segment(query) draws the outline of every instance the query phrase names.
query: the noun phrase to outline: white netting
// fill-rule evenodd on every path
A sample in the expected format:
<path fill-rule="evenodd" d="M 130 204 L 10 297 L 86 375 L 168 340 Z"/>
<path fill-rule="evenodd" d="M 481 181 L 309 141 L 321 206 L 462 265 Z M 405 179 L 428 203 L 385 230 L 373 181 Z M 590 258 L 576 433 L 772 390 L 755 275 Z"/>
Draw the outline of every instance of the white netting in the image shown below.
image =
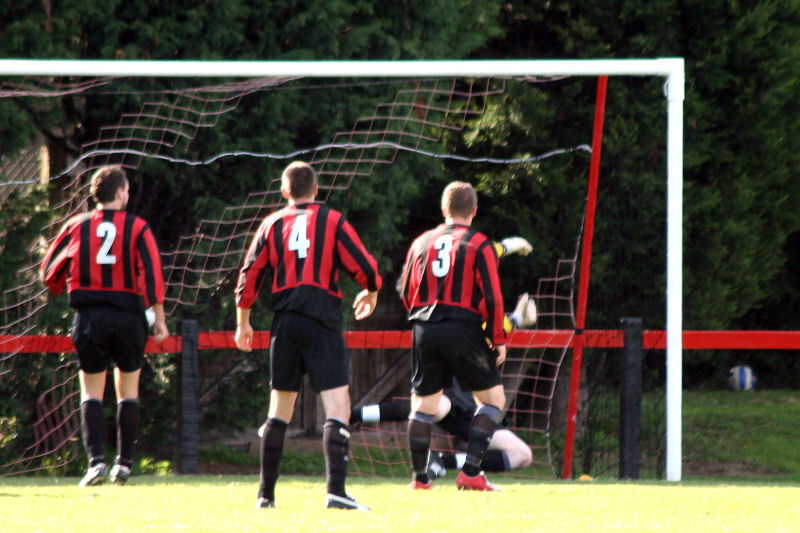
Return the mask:
<path fill-rule="evenodd" d="M 475 154 L 449 153 L 442 145 L 443 135 L 464 129 L 466 122 L 485 113 L 488 103 L 505 92 L 508 83 L 539 83 L 548 80 L 489 78 L 457 79 L 424 79 L 393 81 L 394 96 L 363 111 L 351 127 L 319 145 L 285 153 L 230 150 L 195 154 L 192 143 L 202 130 L 216 127 L 224 115 L 235 112 L 244 98 L 254 98 L 272 89 L 291 90 L 292 78 L 264 78 L 220 84 L 152 91 L 136 109 L 121 114 L 115 123 L 100 128 L 96 137 L 80 145 L 77 156 L 64 168 L 52 168 L 48 179 L 58 184 L 59 194 L 51 197 L 50 208 L 56 215 L 41 234 L 50 237 L 71 215 L 84 210 L 88 199 L 88 176 L 102 165 L 117 164 L 136 170 L 149 160 L 190 167 L 208 167 L 230 158 L 306 159 L 318 170 L 321 200 L 325 200 L 335 191 L 349 190 L 359 179 L 374 174 L 401 154 L 487 165 L 520 165 L 575 152 L 589 152 L 587 144 L 553 148 L 540 154 L 504 158 Z M 201 219 L 192 233 L 181 235 L 172 245 L 162 246 L 167 292 L 167 310 L 171 315 L 182 309 L 189 313 L 197 302 L 232 282 L 250 239 L 264 216 L 282 204 L 278 176 L 265 182 L 264 189 L 250 192 L 241 202 L 224 208 L 216 217 Z M 549 444 L 550 414 L 556 379 L 567 345 L 560 349 L 516 349 L 509 357 L 505 376 L 513 402 L 509 406 L 523 433 L 528 435 L 538 463 L 552 467 Z M 0 333 L 6 339 L 38 332 L 38 318 L 47 303 L 45 289 L 38 277 L 38 261 L 47 242 L 43 239 L 30 243 L 30 263 L 17 274 L 18 283 L 4 292 L 0 304 Z M 0 468 L 0 473 L 17 473 L 24 464 L 29 471 L 34 458 L 41 459 L 59 452 L 52 435 L 61 435 L 62 447 L 75 439 L 76 404 L 65 400 L 74 397 L 75 380 L 65 379 L 42 395 L 41 402 L 49 405 L 39 422 L 67 430 L 39 432 L 23 458 Z M 530 290 L 539 308 L 539 327 L 573 327 L 573 296 L 577 255 L 558 261 L 553 277 L 544 277 Z M 95 91 L 114 92 L 117 80 L 111 77 L 77 81 L 32 78 L 0 85 L 0 97 L 36 97 L 49 99 Z M 30 150 L 15 157 L 3 158 L 0 186 L 0 210 L 6 201 L 40 182 L 37 150 Z M 0 379 L 13 369 L 19 347 L 0 353 Z M 59 412 L 63 419 L 51 421 Z"/>

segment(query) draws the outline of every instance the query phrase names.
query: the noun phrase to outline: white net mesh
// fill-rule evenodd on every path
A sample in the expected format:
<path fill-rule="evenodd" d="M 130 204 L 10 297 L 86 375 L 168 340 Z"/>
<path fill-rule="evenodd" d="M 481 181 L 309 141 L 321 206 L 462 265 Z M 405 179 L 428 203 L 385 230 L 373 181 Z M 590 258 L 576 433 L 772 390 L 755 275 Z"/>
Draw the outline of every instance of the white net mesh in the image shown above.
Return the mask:
<path fill-rule="evenodd" d="M 219 84 L 155 90 L 135 94 L 133 110 L 122 112 L 113 124 L 104 125 L 79 146 L 65 168 L 51 168 L 47 179 L 58 192 L 48 198 L 53 216 L 40 235 L 51 236 L 71 216 L 86 209 L 88 201 L 88 176 L 102 165 L 119 164 L 133 171 L 155 163 L 191 168 L 213 168 L 222 161 L 238 158 L 281 160 L 306 159 L 317 169 L 320 182 L 320 199 L 326 201 L 333 192 L 351 191 L 352 185 L 394 163 L 400 155 L 479 165 L 519 166 L 566 155 L 591 151 L 585 143 L 553 148 L 542 153 L 502 156 L 448 152 L 444 140 L 450 133 L 463 130 L 468 121 L 480 119 L 506 91 L 508 84 L 525 85 L 553 81 L 531 78 L 420 79 L 392 81 L 393 95 L 358 113 L 350 128 L 335 133 L 319 145 L 288 152 L 222 149 L 200 154 L 193 142 L 203 131 L 219 127 L 227 115 L 235 115 L 244 99 L 261 97 L 265 92 L 296 90 L 295 78 L 264 78 Z M 199 220 L 193 231 L 178 236 L 172 244 L 162 245 L 167 292 L 167 314 L 190 313 L 198 302 L 230 287 L 249 241 L 264 216 L 282 204 L 278 178 L 264 180 L 264 188 L 247 193 L 241 201 L 223 208 L 216 216 Z M 511 427 L 527 437 L 537 464 L 552 472 L 550 445 L 550 415 L 559 371 L 566 349 L 566 345 L 546 349 L 528 348 L 513 350 L 503 371 L 510 399 Z M 46 307 L 46 291 L 38 276 L 38 261 L 48 243 L 44 238 L 28 243 L 30 262 L 17 273 L 17 283 L 5 290 L 0 305 L 0 334 L 6 347 L 0 355 L 0 379 L 13 370 L 16 358 L 32 350 L 11 342 L 14 338 L 40 333 L 40 315 Z M 67 365 L 57 371 L 63 378 L 41 395 L 39 420 L 33 441 L 21 458 L 0 467 L 0 475 L 29 471 L 61 452 L 64 446 L 74 445 L 77 426 L 75 367 Z M 539 307 L 539 328 L 573 327 L 573 299 L 577 259 L 576 255 L 556 261 L 555 274 L 543 277 L 528 289 Z M 76 80 L 30 78 L 0 84 L 0 98 L 36 97 L 51 102 L 68 95 L 117 92 L 121 98 L 128 96 L 126 86 L 114 78 Z M 0 169 L 0 208 L 39 184 L 42 153 L 33 149 L 3 159 Z M 398 448 L 378 441 L 381 460 L 368 451 L 353 457 L 375 463 L 393 463 L 386 451 Z M 364 441 L 354 440 L 356 450 L 376 443 L 363 431 Z M 574 212 L 582 212 L 582 198 L 578 198 Z"/>

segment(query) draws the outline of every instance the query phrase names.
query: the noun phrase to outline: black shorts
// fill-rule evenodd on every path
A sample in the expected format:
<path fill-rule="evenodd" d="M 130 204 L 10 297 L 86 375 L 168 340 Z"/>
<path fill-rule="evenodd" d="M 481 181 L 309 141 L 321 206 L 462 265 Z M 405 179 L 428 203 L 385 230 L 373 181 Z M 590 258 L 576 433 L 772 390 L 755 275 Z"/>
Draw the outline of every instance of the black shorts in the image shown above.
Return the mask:
<path fill-rule="evenodd" d="M 111 306 L 93 306 L 76 309 L 71 339 L 77 351 L 81 370 L 91 374 L 106 371 L 113 360 L 118 368 L 124 372 L 133 372 L 142 368 L 144 361 L 144 351 L 147 338 L 147 324 L 143 311 L 130 311 Z"/>
<path fill-rule="evenodd" d="M 342 333 L 321 326 L 319 322 L 303 315 L 287 312 L 281 312 L 276 314 L 271 327 L 270 354 L 271 388 L 282 391 L 299 391 L 303 375 L 307 373 L 312 387 L 317 392 L 332 389 L 349 384 L 350 364 L 349 353 Z"/>
<path fill-rule="evenodd" d="M 497 354 L 489 348 L 479 323 L 449 320 L 439 322 L 414 322 L 412 329 L 413 342 L 412 351 L 412 391 L 419 396 L 428 396 L 451 385 L 452 377 L 456 377 L 464 388 L 471 391 L 488 389 L 502 383 L 496 362 Z"/>

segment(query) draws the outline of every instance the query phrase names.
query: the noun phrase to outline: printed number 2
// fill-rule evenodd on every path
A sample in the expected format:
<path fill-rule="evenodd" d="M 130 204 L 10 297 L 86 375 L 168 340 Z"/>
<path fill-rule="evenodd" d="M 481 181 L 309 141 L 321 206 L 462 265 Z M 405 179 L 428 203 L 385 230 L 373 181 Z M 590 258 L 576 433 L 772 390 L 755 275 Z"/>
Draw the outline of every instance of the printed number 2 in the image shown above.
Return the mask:
<path fill-rule="evenodd" d="M 438 250 L 437 259 L 432 262 L 432 273 L 439 278 L 446 276 L 450 268 L 450 254 L 453 242 L 451 235 L 440 235 L 434 243 L 434 248 Z"/>
<path fill-rule="evenodd" d="M 96 236 L 102 239 L 101 246 L 96 257 L 96 262 L 102 265 L 111 264 L 115 264 L 117 259 L 116 256 L 110 253 L 114 241 L 116 236 L 116 227 L 112 222 L 104 221 L 99 224 L 96 232 Z"/>
<path fill-rule="evenodd" d="M 307 214 L 300 214 L 295 217 L 292 229 L 290 235 L 288 245 L 289 250 L 295 251 L 300 259 L 306 258 L 311 242 L 307 237 L 307 231 L 306 227 L 307 223 Z"/>

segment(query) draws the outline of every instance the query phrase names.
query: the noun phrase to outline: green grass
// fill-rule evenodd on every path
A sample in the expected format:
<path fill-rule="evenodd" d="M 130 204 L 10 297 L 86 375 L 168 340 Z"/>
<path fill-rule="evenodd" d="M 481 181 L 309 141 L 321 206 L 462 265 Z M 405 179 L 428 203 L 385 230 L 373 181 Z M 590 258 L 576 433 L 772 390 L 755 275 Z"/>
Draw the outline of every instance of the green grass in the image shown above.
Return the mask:
<path fill-rule="evenodd" d="M 800 481 L 800 424 L 800 390 L 760 390 L 740 392 L 727 390 L 684 391 L 682 399 L 682 473 L 684 479 L 705 479 L 709 478 L 772 481 Z M 590 422 L 582 440 L 576 442 L 574 471 L 579 474 L 585 471 L 604 479 L 615 479 L 618 472 L 619 448 L 619 396 L 612 392 L 596 394 L 590 399 Z M 653 391 L 645 394 L 642 401 L 642 440 L 641 475 L 643 479 L 663 479 L 666 453 L 665 414 L 664 392 Z M 561 435 L 553 440 L 556 449 L 563 440 Z"/>
<path fill-rule="evenodd" d="M 800 399 L 800 390 L 757 390 L 749 392 L 716 391 L 684 391 L 682 404 L 683 424 L 683 479 L 697 479 L 754 480 L 766 482 L 800 482 Z M 656 480 L 664 478 L 663 471 L 664 449 L 666 441 L 664 433 L 664 393 L 648 393 L 643 399 L 643 451 L 641 475 L 643 479 Z M 609 426 L 597 426 L 592 445 L 600 450 L 598 464 L 588 472 L 603 480 L 615 480 L 618 470 L 618 397 L 602 397 L 598 400 L 606 403 L 599 418 Z M 220 447 L 201 450 L 201 461 L 222 465 L 219 471 L 225 472 L 224 465 L 231 465 L 229 472 L 257 472 L 259 456 Z M 324 461 L 321 453 L 314 454 L 295 451 L 290 447 L 285 450 L 281 468 L 284 473 L 315 475 L 324 471 Z M 359 463 L 360 470 L 388 477 L 408 475 L 406 466 L 368 465 Z M 522 473 L 527 476 L 540 478 L 549 476 L 547 469 L 531 467 Z M 392 451 L 389 455 L 391 464 L 402 462 L 401 452 Z M 576 476 L 584 472 L 579 461 L 573 470 Z M 580 455 L 585 442 L 578 442 L 576 454 Z M 354 455 L 362 459 L 369 454 L 359 450 Z M 234 466 L 249 466 L 251 471 L 237 470 Z M 562 437 L 554 437 L 554 447 L 558 447 Z M 141 473 L 160 473 L 142 468 Z M 662 464 L 658 474 L 655 466 L 660 460 Z"/>
<path fill-rule="evenodd" d="M 678 484 L 663 482 L 628 482 L 622 483 L 504 480 L 502 493 L 457 492 L 450 474 L 430 491 L 410 491 L 406 479 L 349 478 L 348 490 L 373 510 L 368 513 L 324 509 L 324 478 L 283 476 L 278 484 L 276 509 L 256 510 L 254 506 L 258 481 L 257 476 L 135 476 L 127 486 L 77 487 L 78 478 L 13 478 L 0 480 L 0 530 L 5 532 L 28 531 L 316 531 L 446 532 L 461 531 L 650 531 L 794 531 L 800 511 L 800 486 L 750 483 L 687 482 Z"/>
<path fill-rule="evenodd" d="M 722 391 L 696 392 L 685 392 L 683 404 L 683 460 L 689 475 L 748 479 L 800 481 L 800 401 L 800 392 L 792 390 L 757 390 L 748 392 Z"/>
<path fill-rule="evenodd" d="M 78 489 L 78 477 L 30 477 L 0 478 L 0 531 L 293 531 L 385 531 L 389 532 L 522 531 L 797 531 L 800 508 L 800 391 L 757 391 L 746 393 L 727 391 L 688 391 L 683 397 L 683 480 L 680 484 L 654 480 L 621 483 L 612 479 L 591 481 L 523 480 L 516 477 L 491 476 L 504 488 L 501 493 L 466 493 L 455 490 L 452 472 L 431 491 L 410 491 L 406 476 L 390 478 L 348 477 L 348 490 L 374 510 L 369 513 L 324 510 L 324 479 L 319 476 L 282 475 L 277 490 L 277 509 L 254 510 L 258 480 L 257 475 L 188 476 L 154 475 L 165 470 L 159 464 L 140 469 L 150 475 L 135 476 L 126 487 L 106 486 Z M 322 461 L 314 454 L 287 453 L 286 471 L 322 472 Z M 204 458 L 222 463 L 256 465 L 258 458 L 233 456 L 224 450 L 211 450 Z"/>

